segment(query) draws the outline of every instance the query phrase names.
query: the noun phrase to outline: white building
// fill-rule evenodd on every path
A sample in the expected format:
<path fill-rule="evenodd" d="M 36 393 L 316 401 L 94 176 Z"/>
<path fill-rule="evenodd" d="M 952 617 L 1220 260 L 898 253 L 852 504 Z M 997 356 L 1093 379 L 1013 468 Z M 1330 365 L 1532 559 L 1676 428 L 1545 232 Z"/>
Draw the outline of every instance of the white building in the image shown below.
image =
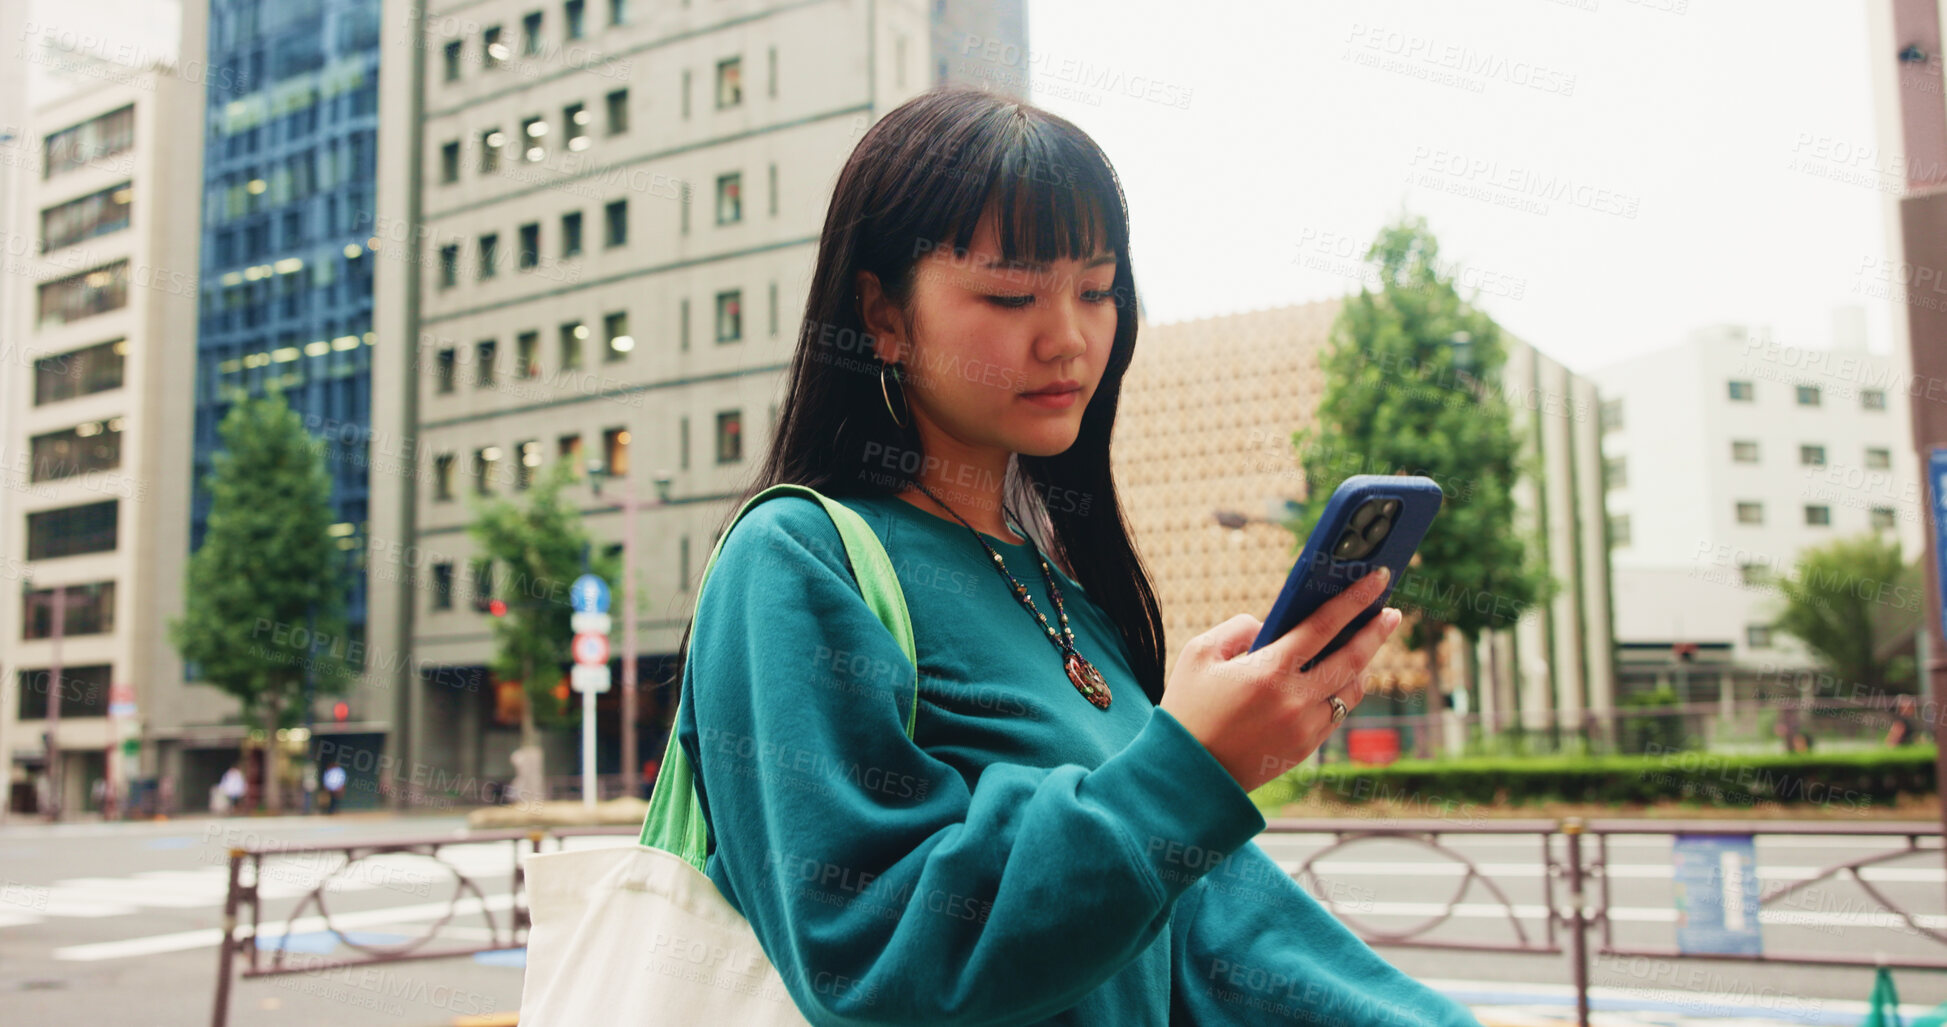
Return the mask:
<path fill-rule="evenodd" d="M 466 494 L 515 494 L 544 463 L 595 461 L 631 479 L 648 505 L 658 495 L 648 479 L 667 471 L 671 500 L 638 516 L 638 583 L 650 607 L 637 626 L 644 663 L 675 648 L 724 507 L 761 457 L 795 340 L 831 187 L 846 156 L 879 115 L 949 76 L 967 38 L 1024 40 L 1021 2 L 673 2 L 485 0 L 430 5 L 393 0 L 387 10 L 381 122 L 372 458 L 368 688 L 396 704 L 395 767 L 444 767 L 450 779 L 506 778 L 518 729 L 496 719 L 495 695 L 477 671 L 491 656 L 487 619 L 473 609 Z M 619 545 L 618 482 L 597 497 L 583 484 L 573 494 L 598 540 Z M 602 748 L 612 753 L 618 725 L 613 692 L 603 698 Z M 551 773 L 571 772 L 565 748 L 548 757 Z M 653 732 L 640 744 L 643 757 L 655 756 Z"/>
<path fill-rule="evenodd" d="M 1644 654 L 1694 642 L 1713 661 L 1749 666 L 1798 666 L 1806 657 L 1801 646 L 1770 627 L 1782 601 L 1774 578 L 1790 573 L 1802 549 L 1874 530 L 1894 533 L 1909 560 L 1920 554 L 1928 502 L 1908 437 L 1909 374 L 1902 361 L 1864 349 L 1863 311 L 1847 306 L 1835 311 L 1835 342 L 1829 349 L 1782 344 L 1764 332 L 1731 325 L 1699 330 L 1681 345 L 1602 368 L 1591 375 L 1604 397 L 1603 451 L 1609 474 L 1608 509 L 1616 573 L 1617 641 Z"/>
<path fill-rule="evenodd" d="M 0 680 L 0 761 L 12 786 L 29 792 L 45 764 L 45 717 L 56 666 L 60 668 L 58 747 L 64 811 L 83 809 L 95 778 L 119 779 L 144 772 L 133 758 L 111 764 L 108 754 L 131 737 L 138 752 L 153 710 L 182 696 L 182 664 L 166 638 L 165 619 L 180 612 L 185 553 L 189 420 L 196 308 L 197 175 L 202 107 L 200 89 L 163 65 L 139 72 L 127 69 L 66 92 L 28 114 L 7 162 L 17 216 L 6 227 L 4 330 L 4 490 L 0 490 L 0 631 L 6 632 Z M 57 597 L 66 598 L 60 642 L 53 638 Z M 111 695 L 129 704 L 110 717 Z"/>

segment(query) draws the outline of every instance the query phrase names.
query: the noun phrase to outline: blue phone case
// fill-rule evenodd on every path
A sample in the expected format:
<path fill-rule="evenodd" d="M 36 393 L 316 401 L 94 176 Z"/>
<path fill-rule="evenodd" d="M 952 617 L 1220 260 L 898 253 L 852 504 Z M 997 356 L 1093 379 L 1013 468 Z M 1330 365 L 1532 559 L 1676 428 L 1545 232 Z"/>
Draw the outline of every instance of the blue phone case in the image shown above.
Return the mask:
<path fill-rule="evenodd" d="M 1280 638 L 1340 592 L 1380 565 L 1390 568 L 1392 575 L 1384 591 L 1301 669 L 1305 672 L 1343 646 L 1386 605 L 1442 504 L 1444 494 L 1436 482 L 1424 476 L 1366 474 L 1349 477 L 1336 490 L 1317 521 L 1278 598 L 1249 651 L 1254 651 Z M 1356 560 L 1334 559 L 1331 552 L 1353 514 L 1367 499 L 1398 499 L 1402 505 L 1394 515 L 1392 529 L 1376 550 Z"/>

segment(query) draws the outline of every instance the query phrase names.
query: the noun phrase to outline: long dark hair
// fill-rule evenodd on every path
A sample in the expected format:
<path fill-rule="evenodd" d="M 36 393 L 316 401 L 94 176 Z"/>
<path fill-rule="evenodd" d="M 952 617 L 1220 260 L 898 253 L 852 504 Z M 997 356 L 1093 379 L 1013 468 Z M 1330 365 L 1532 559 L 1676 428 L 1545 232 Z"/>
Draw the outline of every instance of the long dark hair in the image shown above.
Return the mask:
<path fill-rule="evenodd" d="M 872 271 L 911 324 L 911 293 L 920 259 L 937 245 L 964 254 L 984 213 L 994 204 L 1003 256 L 1042 262 L 1091 256 L 1098 246 L 1117 255 L 1112 291 L 1118 321 L 1108 363 L 1072 446 L 1054 457 L 1014 455 L 1004 487 L 1005 506 L 1048 556 L 1067 571 L 1119 628 L 1136 679 L 1153 702 L 1161 702 L 1164 683 L 1164 627 L 1153 587 L 1130 537 L 1111 472 L 1110 445 L 1123 375 L 1134 353 L 1138 314 L 1128 242 L 1126 204 L 1113 166 L 1091 138 L 1066 119 L 999 94 L 960 85 L 931 89 L 891 111 L 866 131 L 839 174 L 825 223 L 789 380 L 766 459 L 717 529 L 719 538 L 748 498 L 779 482 L 804 485 L 831 497 L 898 494 L 907 484 L 883 467 L 886 452 L 925 455 L 912 417 L 900 428 L 887 409 L 874 346 L 861 317 L 856 282 L 858 271 Z M 679 680 L 694 621 L 693 613 L 679 645 L 672 681 Z"/>

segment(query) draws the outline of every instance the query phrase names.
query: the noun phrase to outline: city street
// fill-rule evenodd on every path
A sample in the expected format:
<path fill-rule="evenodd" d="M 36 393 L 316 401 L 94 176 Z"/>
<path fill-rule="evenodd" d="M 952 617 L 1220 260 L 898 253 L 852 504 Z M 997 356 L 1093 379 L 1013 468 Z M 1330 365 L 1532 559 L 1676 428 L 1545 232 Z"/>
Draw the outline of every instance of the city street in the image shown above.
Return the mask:
<path fill-rule="evenodd" d="M 127 1022 L 167 1026 L 208 1024 L 216 979 L 226 854 L 232 844 L 297 846 L 447 835 L 465 830 L 461 818 L 355 814 L 336 819 L 267 818 L 119 824 L 13 825 L 0 832 L 0 990 L 11 1016 L 29 1023 Z M 516 1009 L 522 977 L 517 952 L 385 964 L 377 967 L 238 980 L 232 994 L 232 1024 L 446 1024 Z M 1746 1022 L 1857 1023 L 1873 981 L 1870 970 L 1595 958 L 1591 964 L 1594 1008 L 1639 1011 L 1628 1023 L 1677 1023 L 1676 1017 L 1744 1017 Z M 1544 1023 L 1571 1010 L 1567 957 L 1386 948 L 1381 951 L 1400 966 L 1480 1009 L 1487 1023 Z M 1367 842 L 1333 855 L 1319 865 L 1341 916 L 1395 929 L 1439 914 L 1461 880 L 1457 863 L 1398 842 Z M 372 859 L 327 890 L 332 914 L 356 944 L 383 947 L 421 936 L 446 913 L 454 876 L 418 856 Z M 1939 958 L 1947 947 L 1900 929 L 1863 894 L 1832 884 L 1788 909 L 1767 909 L 1761 918 L 1768 950 Z M 1667 838 L 1611 839 L 1618 942 L 1651 946 L 1672 944 L 1674 917 Z M 1531 940 L 1539 940 L 1542 875 L 1534 838 L 1477 837 L 1453 845 L 1507 893 Z M 1884 840 L 1835 838 L 1760 840 L 1759 864 L 1764 883 L 1801 878 L 1817 869 L 1885 846 Z M 297 855 L 266 862 L 265 946 L 281 934 L 300 897 L 333 871 L 337 861 Z M 1505 909 L 1477 882 L 1433 938 L 1514 942 Z M 505 842 L 456 847 L 445 857 L 483 887 L 486 909 L 505 924 L 510 846 Z M 1889 896 L 1920 909 L 1939 909 L 1944 872 L 1931 853 L 1867 874 Z M 354 956 L 313 917 L 298 921 L 287 949 L 295 959 Z M 1895 978 L 1911 1012 L 1947 999 L 1947 975 L 1903 970 Z M 438 938 L 468 946 L 487 936 L 480 901 L 464 898 Z M 1326 843 L 1319 835 L 1265 835 L 1259 841 L 1290 870 Z M 1947 917 L 1924 918 L 1928 928 L 1947 928 Z M 585 840 L 585 844 L 623 844 L 617 837 Z"/>

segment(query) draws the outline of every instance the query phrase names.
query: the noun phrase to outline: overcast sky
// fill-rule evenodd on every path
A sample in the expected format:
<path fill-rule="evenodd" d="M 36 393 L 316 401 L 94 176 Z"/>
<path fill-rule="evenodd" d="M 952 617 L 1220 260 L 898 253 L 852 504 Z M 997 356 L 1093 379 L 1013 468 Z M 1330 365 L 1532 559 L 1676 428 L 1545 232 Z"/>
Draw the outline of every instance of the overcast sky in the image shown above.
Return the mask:
<path fill-rule="evenodd" d="M 1133 259 L 1152 321 L 1182 320 L 1330 297 L 1357 289 L 1342 258 L 1357 259 L 1380 226 L 1403 209 L 1427 217 L 1446 257 L 1471 265 L 1483 307 L 1505 326 L 1578 372 L 1676 343 L 1695 326 L 1724 321 L 1770 326 L 1784 344 L 1829 346 L 1834 305 L 1866 306 L 1871 350 L 1890 351 L 1889 304 L 1855 294 L 1862 260 L 1884 255 L 1880 193 L 1814 173 L 1888 167 L 1821 156 L 1876 144 L 1863 4 L 1825 0 L 1581 0 L 1240 0 L 1192 5 L 1161 0 L 1029 0 L 1034 100 L 1087 129 L 1116 164 L 1131 203 Z"/>

